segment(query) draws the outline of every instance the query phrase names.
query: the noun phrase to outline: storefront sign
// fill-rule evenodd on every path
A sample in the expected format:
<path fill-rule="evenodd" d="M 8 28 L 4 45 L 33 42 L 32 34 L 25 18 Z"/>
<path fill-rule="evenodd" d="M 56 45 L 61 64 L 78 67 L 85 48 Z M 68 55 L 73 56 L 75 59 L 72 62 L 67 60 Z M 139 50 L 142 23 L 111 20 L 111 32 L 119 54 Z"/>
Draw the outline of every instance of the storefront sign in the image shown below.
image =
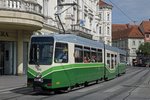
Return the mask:
<path fill-rule="evenodd" d="M 6 32 L 0 31 L 0 37 L 8 37 L 8 33 Z"/>

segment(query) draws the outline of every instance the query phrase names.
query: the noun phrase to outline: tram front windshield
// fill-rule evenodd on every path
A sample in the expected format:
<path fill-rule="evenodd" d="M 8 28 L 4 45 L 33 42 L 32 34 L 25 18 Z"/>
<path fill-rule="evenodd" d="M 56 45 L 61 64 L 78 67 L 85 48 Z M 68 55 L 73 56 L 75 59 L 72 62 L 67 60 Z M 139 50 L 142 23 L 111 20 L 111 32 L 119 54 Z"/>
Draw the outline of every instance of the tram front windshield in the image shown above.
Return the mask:
<path fill-rule="evenodd" d="M 53 49 L 54 39 L 51 37 L 34 37 L 31 39 L 31 43 L 29 57 L 29 64 L 44 65 L 51 65 L 52 63 L 53 53 Z"/>

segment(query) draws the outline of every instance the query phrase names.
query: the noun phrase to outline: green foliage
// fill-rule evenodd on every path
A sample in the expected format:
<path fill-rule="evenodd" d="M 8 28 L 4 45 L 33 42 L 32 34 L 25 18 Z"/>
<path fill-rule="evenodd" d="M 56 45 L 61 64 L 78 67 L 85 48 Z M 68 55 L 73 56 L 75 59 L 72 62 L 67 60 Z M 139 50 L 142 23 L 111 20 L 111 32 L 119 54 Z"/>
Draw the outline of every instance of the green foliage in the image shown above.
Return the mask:
<path fill-rule="evenodd" d="M 145 43 L 140 45 L 138 50 L 137 53 L 138 55 L 140 53 L 144 55 L 145 56 L 150 56 L 150 43 L 148 42 Z"/>

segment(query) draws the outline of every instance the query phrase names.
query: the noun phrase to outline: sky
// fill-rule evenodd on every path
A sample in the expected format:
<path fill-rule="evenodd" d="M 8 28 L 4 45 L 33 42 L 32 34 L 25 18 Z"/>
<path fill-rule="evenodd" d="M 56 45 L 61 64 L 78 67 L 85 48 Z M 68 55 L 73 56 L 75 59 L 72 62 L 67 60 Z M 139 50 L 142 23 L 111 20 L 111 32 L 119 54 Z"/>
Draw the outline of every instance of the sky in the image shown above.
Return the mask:
<path fill-rule="evenodd" d="M 113 24 L 123 24 L 128 23 L 135 24 L 133 23 L 137 24 L 141 23 L 144 20 L 149 20 L 150 18 L 150 0 L 103 0 L 109 4 L 111 4 L 113 6 L 112 11 L 112 20 Z"/>

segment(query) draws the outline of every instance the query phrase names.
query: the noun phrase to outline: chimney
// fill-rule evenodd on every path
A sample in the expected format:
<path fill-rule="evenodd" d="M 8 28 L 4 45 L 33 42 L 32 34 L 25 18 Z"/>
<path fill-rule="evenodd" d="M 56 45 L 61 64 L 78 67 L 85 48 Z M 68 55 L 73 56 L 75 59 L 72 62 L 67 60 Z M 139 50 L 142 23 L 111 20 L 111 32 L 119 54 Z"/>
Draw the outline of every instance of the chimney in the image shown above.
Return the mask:
<path fill-rule="evenodd" d="M 130 24 L 128 24 L 130 23 L 126 24 L 127 28 L 131 28 Z"/>

